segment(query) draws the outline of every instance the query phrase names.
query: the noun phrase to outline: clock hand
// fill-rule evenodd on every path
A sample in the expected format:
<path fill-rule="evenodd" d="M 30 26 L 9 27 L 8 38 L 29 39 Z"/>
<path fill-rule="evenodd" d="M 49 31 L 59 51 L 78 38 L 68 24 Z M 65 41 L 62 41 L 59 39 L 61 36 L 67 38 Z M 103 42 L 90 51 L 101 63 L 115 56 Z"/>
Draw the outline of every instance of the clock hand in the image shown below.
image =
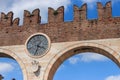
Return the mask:
<path fill-rule="evenodd" d="M 38 46 L 34 54 L 36 55 L 37 54 Z"/>
<path fill-rule="evenodd" d="M 45 49 L 45 47 L 43 46 L 37 45 L 37 47 Z"/>
<path fill-rule="evenodd" d="M 40 39 L 37 45 L 40 45 L 41 44 L 41 40 Z"/>

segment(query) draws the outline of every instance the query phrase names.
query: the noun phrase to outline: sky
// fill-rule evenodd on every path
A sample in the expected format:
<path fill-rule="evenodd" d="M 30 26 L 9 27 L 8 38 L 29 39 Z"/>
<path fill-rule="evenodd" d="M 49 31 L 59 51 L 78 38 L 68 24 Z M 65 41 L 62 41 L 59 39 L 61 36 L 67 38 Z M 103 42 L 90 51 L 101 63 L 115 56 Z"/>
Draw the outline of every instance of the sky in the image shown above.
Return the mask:
<path fill-rule="evenodd" d="M 23 20 L 23 14 L 24 10 L 27 10 L 31 12 L 35 9 L 39 8 L 40 10 L 40 14 L 42 17 L 42 23 L 47 23 L 48 17 L 48 7 L 52 7 L 52 8 L 56 9 L 61 6 L 64 6 L 65 8 L 65 15 L 64 20 L 67 21 L 72 21 L 73 19 L 73 5 L 77 5 L 77 6 L 81 7 L 82 4 L 87 3 L 88 5 L 88 19 L 96 18 L 98 17 L 97 15 L 96 2 L 102 2 L 102 3 L 104 6 L 106 2 L 111 1 L 109 0 L 18 0 L 20 1 L 16 0 L 0 0 L 0 12 L 3 12 L 7 14 L 9 11 L 13 11 L 14 13 L 14 18 L 19 17 L 20 19 L 20 23 L 22 26 Z M 112 11 L 114 17 L 115 16 L 119 16 L 120 14 L 120 9 L 119 11 L 120 5 L 119 6 L 120 0 L 110 0 L 112 1 L 113 13 Z M 31 5 L 32 3 L 32 7 Z"/>
<path fill-rule="evenodd" d="M 82 54 L 76 55 L 70 58 L 63 62 L 59 68 L 54 76 L 54 80 L 120 80 L 120 70 L 116 64 L 114 62 L 107 58 L 103 56 L 89 53 L 85 53 L 87 54 Z M 61 6 L 65 6 L 65 10 L 64 21 L 72 21 L 73 19 L 73 5 L 76 5 L 80 7 L 85 3 L 87 3 L 88 7 L 87 14 L 88 12 L 87 17 L 89 19 L 95 19 L 98 17 L 98 13 L 96 7 L 96 2 L 101 2 L 104 6 L 106 2 L 111 1 L 109 0 L 0 0 L 0 12 L 3 12 L 7 14 L 9 11 L 13 11 L 14 13 L 14 18 L 19 17 L 20 19 L 20 25 L 22 25 L 23 19 L 23 11 L 26 10 L 30 11 L 31 13 L 34 9 L 39 8 L 40 10 L 40 14 L 42 18 L 42 23 L 47 23 L 48 11 L 48 7 L 52 7 L 52 8 L 56 9 Z M 0 58 L 0 65 L 3 65 L 1 66 L 0 67 L 0 74 L 2 74 L 5 78 L 2 80 L 9 80 L 12 78 L 16 78 L 16 80 L 23 80 L 22 73 L 18 63 L 14 60 L 6 58 Z M 120 15 L 120 0 L 111 0 L 112 2 L 112 13 L 113 17 L 119 17 Z M 32 7 L 31 5 L 32 3 Z"/>
<path fill-rule="evenodd" d="M 63 62 L 56 72 L 54 76 L 54 79 L 52 80 L 120 80 L 120 70 L 119 68 L 113 61 L 106 57 L 102 55 L 95 53 L 85 52 L 87 53 L 81 53 L 77 55 L 73 55 L 75 56 L 69 58 Z"/>
<path fill-rule="evenodd" d="M 1 73 L 4 78 L 3 80 L 12 80 L 14 78 L 17 80 L 23 80 L 23 75 L 21 69 L 19 65 L 15 60 L 8 58 L 0 58 L 0 75 Z"/>

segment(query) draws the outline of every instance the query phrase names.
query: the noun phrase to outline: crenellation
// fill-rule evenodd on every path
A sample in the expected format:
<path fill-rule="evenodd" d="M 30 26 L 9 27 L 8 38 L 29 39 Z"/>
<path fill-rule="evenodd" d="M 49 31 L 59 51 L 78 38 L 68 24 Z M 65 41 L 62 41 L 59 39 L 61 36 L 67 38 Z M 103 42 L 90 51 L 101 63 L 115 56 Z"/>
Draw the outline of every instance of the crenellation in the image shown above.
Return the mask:
<path fill-rule="evenodd" d="M 107 8 L 111 8 L 111 4 L 112 6 L 111 1 L 110 1 L 106 3 L 105 6 Z"/>
<path fill-rule="evenodd" d="M 9 13 L 8 11 L 7 17 L 9 18 L 13 18 L 13 12 L 11 10 Z"/>
<path fill-rule="evenodd" d="M 101 21 L 105 18 L 103 18 L 104 16 L 104 9 L 103 5 L 99 2 L 97 3 L 98 15 L 98 20 Z"/>
<path fill-rule="evenodd" d="M 103 6 L 101 2 L 97 2 L 97 8 L 99 9 L 103 9 Z"/>
<path fill-rule="evenodd" d="M 83 21 L 87 19 L 87 4 L 85 4 L 81 7 L 80 12 L 80 20 Z"/>
<path fill-rule="evenodd" d="M 77 11 L 79 11 L 79 7 L 76 5 L 72 6 L 74 7 L 74 12 Z"/>
<path fill-rule="evenodd" d="M 80 20 L 80 11 L 78 6 L 74 5 L 74 22 L 79 22 Z"/>
<path fill-rule="evenodd" d="M 7 18 L 6 14 L 2 12 L 1 15 L 1 21 L 0 19 L 1 24 L 5 24 L 4 23 L 7 19 Z"/>
<path fill-rule="evenodd" d="M 6 26 L 12 26 L 13 14 L 13 12 L 9 12 L 6 16 L 6 14 L 2 12 L 1 15 L 1 21 L 0 19 L 1 23 L 2 24 Z"/>
<path fill-rule="evenodd" d="M 98 20 L 102 21 L 101 20 L 111 19 L 112 17 L 112 12 L 111 1 L 110 1 L 106 3 L 104 7 L 100 2 L 97 3 L 98 9 Z"/>
<path fill-rule="evenodd" d="M 1 21 L 6 17 L 7 17 L 5 13 L 2 12 L 1 15 Z"/>
<path fill-rule="evenodd" d="M 106 5 L 104 6 L 99 2 L 97 3 L 98 13 L 98 19 L 87 20 L 87 4 L 85 4 L 79 8 L 78 6 L 74 5 L 74 20 L 70 22 L 64 22 L 64 7 L 62 6 L 55 10 L 52 8 L 48 8 L 48 23 L 44 24 L 39 23 L 41 22 L 40 10 L 39 9 L 35 9 L 31 14 L 29 11 L 25 10 L 24 13 L 23 25 L 19 26 L 19 18 L 14 18 L 16 19 L 12 20 L 13 16 L 13 14 L 14 13 L 10 12 L 6 15 L 5 13 L 1 13 L 0 28 L 0 45 L 11 45 L 24 44 L 27 39 L 30 35 L 34 33 L 38 33 L 38 32 L 47 34 L 50 38 L 52 43 L 57 42 L 75 41 L 88 40 L 102 39 L 111 38 L 120 38 L 120 17 L 112 17 L 112 12 L 111 14 L 112 9 L 111 6 L 111 2 L 106 3 Z M 16 40 L 15 43 L 9 41 L 13 41 Z M 12 37 L 9 36 L 13 35 L 12 36 Z M 23 39 L 25 40 L 20 40 Z M 17 37 L 17 41 L 16 39 Z"/>
<path fill-rule="evenodd" d="M 54 22 L 54 15 L 53 15 L 55 10 L 53 8 L 49 7 L 48 10 L 48 23 L 50 23 Z M 58 13 L 56 10 L 56 15 Z"/>
<path fill-rule="evenodd" d="M 58 12 L 58 16 L 57 14 L 58 18 L 57 16 L 58 21 L 56 22 L 64 22 L 64 6 L 62 6 L 58 8 L 57 10 Z"/>
<path fill-rule="evenodd" d="M 106 19 L 112 18 L 112 8 L 111 4 L 112 6 L 111 1 L 110 1 L 106 3 L 105 8 L 105 14 L 106 18 L 105 16 Z"/>
<path fill-rule="evenodd" d="M 19 24 L 20 19 L 19 18 L 15 18 L 13 21 L 13 26 L 18 26 Z"/>
<path fill-rule="evenodd" d="M 35 9 L 32 13 L 33 16 L 34 14 L 34 17 L 32 17 L 32 24 L 39 24 L 41 21 L 40 10 L 39 9 Z"/>
<path fill-rule="evenodd" d="M 32 13 L 32 15 L 29 11 L 25 10 L 24 11 L 24 18 L 23 25 L 32 25 L 39 24 L 41 20 L 40 14 L 40 10 L 39 9 L 35 9 Z"/>
<path fill-rule="evenodd" d="M 60 7 L 56 10 L 55 10 L 52 8 L 48 8 L 48 23 L 55 23 L 60 22 L 64 22 L 64 7 L 62 6 Z"/>
<path fill-rule="evenodd" d="M 7 23 L 8 26 L 12 26 L 13 14 L 13 12 L 9 12 L 7 15 L 8 18 Z M 5 24 L 6 24 L 6 23 L 5 22 Z"/>
<path fill-rule="evenodd" d="M 85 21 L 87 18 L 87 4 L 84 4 L 84 6 L 83 4 L 79 10 L 78 6 L 74 6 L 74 22 L 76 22 L 77 20 L 77 22 L 81 21 Z"/>
<path fill-rule="evenodd" d="M 23 25 L 29 25 L 30 23 L 30 12 L 26 10 L 24 10 L 24 16 Z"/>
<path fill-rule="evenodd" d="M 81 10 L 82 10 L 86 11 L 87 9 L 87 4 L 86 3 L 81 6 Z"/>

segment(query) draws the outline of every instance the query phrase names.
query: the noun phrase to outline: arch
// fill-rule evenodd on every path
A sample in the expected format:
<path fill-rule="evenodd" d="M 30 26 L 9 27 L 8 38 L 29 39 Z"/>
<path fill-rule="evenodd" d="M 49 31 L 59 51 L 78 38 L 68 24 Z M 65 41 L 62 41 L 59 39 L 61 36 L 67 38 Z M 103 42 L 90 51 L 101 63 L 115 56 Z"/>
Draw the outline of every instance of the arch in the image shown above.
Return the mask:
<path fill-rule="evenodd" d="M 24 64 L 20 58 L 15 54 L 11 51 L 6 49 L 1 49 L 0 47 L 0 57 L 5 57 L 13 59 L 17 61 L 20 66 L 21 69 L 23 74 L 23 80 L 27 80 L 27 72 Z"/>
<path fill-rule="evenodd" d="M 119 59 L 120 55 L 112 49 L 107 46 L 101 44 L 89 42 L 84 42 L 86 43 L 79 43 L 71 45 L 65 48 L 63 49 L 65 50 L 62 50 L 53 57 L 55 58 L 52 58 L 47 67 L 43 77 L 43 80 L 52 80 L 55 72 L 56 72 L 57 69 L 62 63 L 64 61 L 70 57 L 76 54 L 83 52 L 93 52 L 104 55 L 105 56 L 111 59 L 112 60 L 120 67 L 120 63 Z"/>

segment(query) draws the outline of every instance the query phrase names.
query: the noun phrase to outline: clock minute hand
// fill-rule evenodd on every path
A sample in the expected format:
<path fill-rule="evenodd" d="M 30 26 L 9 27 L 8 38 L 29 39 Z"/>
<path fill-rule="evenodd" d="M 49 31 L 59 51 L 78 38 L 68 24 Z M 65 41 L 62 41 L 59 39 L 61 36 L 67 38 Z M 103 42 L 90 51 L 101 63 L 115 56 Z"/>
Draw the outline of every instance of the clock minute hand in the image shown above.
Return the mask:
<path fill-rule="evenodd" d="M 34 54 L 36 55 L 38 48 L 38 46 Z"/>

